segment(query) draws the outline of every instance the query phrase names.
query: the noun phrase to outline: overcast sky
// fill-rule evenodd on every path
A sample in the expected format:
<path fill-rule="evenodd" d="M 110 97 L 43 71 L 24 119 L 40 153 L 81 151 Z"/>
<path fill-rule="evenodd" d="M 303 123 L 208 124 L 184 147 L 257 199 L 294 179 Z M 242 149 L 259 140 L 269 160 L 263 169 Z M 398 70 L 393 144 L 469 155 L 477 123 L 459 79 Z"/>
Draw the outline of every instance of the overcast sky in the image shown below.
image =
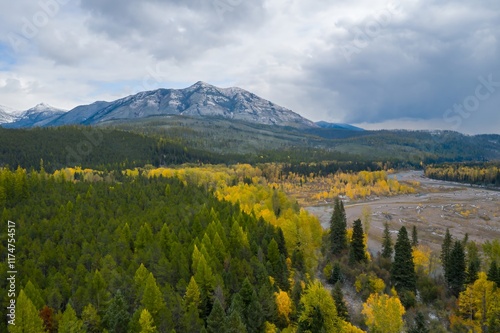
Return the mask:
<path fill-rule="evenodd" d="M 141 91 L 159 88 L 184 88 L 200 80 L 222 87 L 238 86 L 292 110 L 310 119 L 357 124 L 367 128 L 451 129 L 466 133 L 500 133 L 500 0 L 417 1 L 337 0 L 155 0 L 132 1 L 128 0 L 0 0 L 0 104 L 16 109 L 26 109 L 42 102 L 66 109 L 100 100 L 112 100 Z"/>

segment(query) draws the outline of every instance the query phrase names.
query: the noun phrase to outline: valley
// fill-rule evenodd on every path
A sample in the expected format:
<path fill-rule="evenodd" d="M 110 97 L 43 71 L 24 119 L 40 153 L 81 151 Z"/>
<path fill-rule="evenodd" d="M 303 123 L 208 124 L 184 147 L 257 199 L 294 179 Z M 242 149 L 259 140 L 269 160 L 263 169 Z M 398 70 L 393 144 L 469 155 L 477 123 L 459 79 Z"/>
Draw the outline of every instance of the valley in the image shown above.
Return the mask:
<path fill-rule="evenodd" d="M 390 175 L 402 182 L 419 182 L 418 193 L 374 198 L 364 201 L 345 202 L 345 206 L 348 224 L 351 224 L 353 220 L 362 216 L 363 207 L 369 207 L 371 211 L 371 221 L 368 246 L 373 255 L 380 251 L 383 237 L 384 223 L 388 223 L 392 233 L 396 233 L 403 224 L 409 231 L 414 225 L 418 228 L 420 243 L 429 247 L 434 251 L 440 251 L 446 229 L 449 228 L 451 235 L 462 240 L 467 232 L 469 239 L 479 243 L 489 240 L 500 239 L 500 213 L 498 209 L 500 202 L 500 192 L 452 182 L 434 180 L 424 177 L 422 171 L 406 171 Z M 333 208 L 329 203 L 305 207 L 308 211 L 317 216 L 325 230 L 329 228 Z"/>

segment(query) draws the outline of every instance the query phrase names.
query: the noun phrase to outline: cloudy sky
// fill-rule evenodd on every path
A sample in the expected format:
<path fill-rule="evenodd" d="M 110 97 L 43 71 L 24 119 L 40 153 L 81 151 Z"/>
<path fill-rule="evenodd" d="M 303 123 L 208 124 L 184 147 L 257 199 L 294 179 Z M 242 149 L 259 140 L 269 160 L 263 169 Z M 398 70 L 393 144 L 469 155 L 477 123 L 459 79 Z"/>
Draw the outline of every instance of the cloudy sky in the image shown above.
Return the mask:
<path fill-rule="evenodd" d="M 184 88 L 200 80 L 222 87 L 238 86 L 295 111 L 310 119 L 358 124 L 366 128 L 451 129 L 466 133 L 500 133 L 500 0 L 417 1 L 337 0 L 97 0 L 0 0 L 0 104 L 16 109 L 26 109 L 40 102 L 67 109 L 99 100 L 113 100 L 140 91 L 158 88 Z"/>

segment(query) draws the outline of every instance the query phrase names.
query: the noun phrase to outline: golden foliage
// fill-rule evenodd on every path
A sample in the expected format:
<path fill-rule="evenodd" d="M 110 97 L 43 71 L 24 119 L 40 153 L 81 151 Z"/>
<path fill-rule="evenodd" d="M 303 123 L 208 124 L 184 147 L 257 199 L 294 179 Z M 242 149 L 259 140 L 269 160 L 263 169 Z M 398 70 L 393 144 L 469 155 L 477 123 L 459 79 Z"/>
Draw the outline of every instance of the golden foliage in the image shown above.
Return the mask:
<path fill-rule="evenodd" d="M 366 322 L 373 332 L 396 333 L 400 333 L 404 325 L 402 316 L 406 311 L 397 296 L 389 296 L 385 294 L 379 295 L 381 294 L 373 293 L 363 305 L 362 315 L 363 313 L 366 317 Z"/>
<path fill-rule="evenodd" d="M 289 323 L 289 316 L 292 311 L 292 301 L 287 292 L 285 292 L 281 290 L 278 290 L 280 291 L 275 293 L 275 298 L 278 314 L 284 317 L 285 318 L 287 323 Z"/>

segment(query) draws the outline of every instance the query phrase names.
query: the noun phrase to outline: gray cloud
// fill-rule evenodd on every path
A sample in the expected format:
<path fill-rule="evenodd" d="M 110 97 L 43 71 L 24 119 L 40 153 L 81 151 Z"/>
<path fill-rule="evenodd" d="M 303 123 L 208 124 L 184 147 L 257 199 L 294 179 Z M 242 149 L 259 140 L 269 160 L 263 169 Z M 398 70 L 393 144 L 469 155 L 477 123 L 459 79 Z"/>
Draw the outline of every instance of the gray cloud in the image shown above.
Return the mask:
<path fill-rule="evenodd" d="M 249 29 L 258 29 L 266 14 L 261 0 L 252 2 L 241 0 L 214 0 L 162 1 L 156 0 L 138 1 L 105 1 L 91 0 L 82 2 L 82 8 L 91 13 L 86 23 L 89 28 L 96 33 L 103 34 L 110 39 L 117 41 L 123 46 L 129 49 L 145 48 L 157 59 L 171 59 L 181 62 L 202 56 L 207 51 L 227 45 L 241 43 L 237 34 Z"/>

